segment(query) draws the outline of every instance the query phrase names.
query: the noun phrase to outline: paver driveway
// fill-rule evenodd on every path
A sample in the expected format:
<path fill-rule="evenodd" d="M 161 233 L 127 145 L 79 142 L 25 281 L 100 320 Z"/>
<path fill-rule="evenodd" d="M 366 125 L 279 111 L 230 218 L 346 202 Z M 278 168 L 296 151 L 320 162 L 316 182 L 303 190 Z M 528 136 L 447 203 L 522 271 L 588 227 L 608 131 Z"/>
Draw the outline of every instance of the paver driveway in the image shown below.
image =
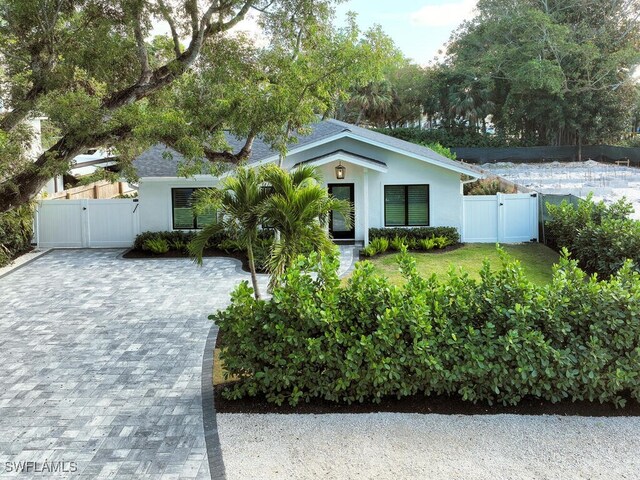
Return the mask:
<path fill-rule="evenodd" d="M 71 471 L 73 461 L 77 472 L 66 475 L 79 478 L 210 478 L 203 428 L 201 396 L 202 356 L 211 324 L 206 315 L 228 303 L 229 294 L 238 281 L 247 277 L 237 271 L 237 262 L 229 259 L 207 259 L 202 269 L 185 259 L 145 261 L 120 259 L 121 250 L 58 250 L 50 253 L 0 279 L 0 476 L 10 475 L 17 462 L 67 462 L 64 467 Z M 45 473 L 41 476 L 59 478 L 65 474 Z"/>

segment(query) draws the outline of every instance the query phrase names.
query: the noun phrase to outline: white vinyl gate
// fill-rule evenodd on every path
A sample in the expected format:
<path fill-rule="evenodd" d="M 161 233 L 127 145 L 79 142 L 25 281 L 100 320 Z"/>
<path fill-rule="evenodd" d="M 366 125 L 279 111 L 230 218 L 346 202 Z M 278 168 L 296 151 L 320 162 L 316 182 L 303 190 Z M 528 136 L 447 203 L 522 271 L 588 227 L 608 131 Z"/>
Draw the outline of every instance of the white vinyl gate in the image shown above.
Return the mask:
<path fill-rule="evenodd" d="M 537 194 L 533 194 L 500 194 L 489 196 L 465 196 L 463 200 L 463 228 L 462 241 L 470 243 L 518 243 L 538 240 L 538 201 Z"/>
<path fill-rule="evenodd" d="M 117 247 L 130 247 L 139 231 L 138 199 L 84 199 L 80 200 L 44 200 L 39 202 L 36 219 L 36 238 L 38 246 L 44 248 L 94 248 Z"/>

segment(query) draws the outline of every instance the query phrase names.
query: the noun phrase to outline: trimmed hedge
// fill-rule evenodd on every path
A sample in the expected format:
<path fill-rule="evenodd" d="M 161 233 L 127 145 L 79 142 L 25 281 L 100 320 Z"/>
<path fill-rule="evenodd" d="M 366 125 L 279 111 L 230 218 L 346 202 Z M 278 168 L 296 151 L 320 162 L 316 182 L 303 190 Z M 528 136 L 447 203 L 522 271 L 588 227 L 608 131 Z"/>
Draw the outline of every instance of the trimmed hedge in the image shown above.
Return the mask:
<path fill-rule="evenodd" d="M 243 378 L 223 391 L 228 399 L 263 394 L 269 402 L 294 404 L 316 398 L 336 402 L 377 402 L 388 396 L 451 394 L 473 402 L 518 404 L 525 396 L 555 402 L 565 399 L 611 402 L 624 407 L 626 395 L 640 401 L 640 321 L 640 275 L 627 264 L 607 282 L 589 278 L 566 254 L 555 268 L 552 283 L 539 287 L 527 279 L 518 263 L 504 259 L 502 268 L 494 272 L 485 263 L 479 282 L 452 271 L 446 279 L 422 278 L 417 272 L 414 259 L 404 251 L 399 257 L 400 268 L 407 281 L 403 286 L 392 286 L 387 279 L 376 274 L 371 262 L 360 262 L 345 286 L 337 276 L 338 261 L 334 258 L 300 257 L 273 292 L 272 300 L 255 300 L 246 281 L 233 292 L 230 307 L 209 317 L 216 322 L 224 339 L 221 358 L 230 374 Z"/>
<path fill-rule="evenodd" d="M 134 250 L 143 251 L 150 251 L 148 247 L 150 241 L 164 240 L 168 245 L 170 250 L 175 250 L 187 252 L 186 245 L 194 238 L 195 234 L 194 232 L 174 231 L 167 231 L 155 232 L 147 231 L 136 236 L 133 246 Z"/>
<path fill-rule="evenodd" d="M 616 273 L 623 265 L 626 260 L 632 260 L 636 269 L 640 269 L 640 221 L 628 218 L 633 208 L 625 199 L 608 206 L 602 202 L 596 203 L 589 197 L 575 206 L 565 201 L 558 205 L 547 205 L 551 219 L 545 223 L 549 245 L 558 250 L 566 247 L 582 268 L 589 273 L 596 273 L 602 277 L 607 278 Z"/>
<path fill-rule="evenodd" d="M 188 256 L 188 245 L 199 232 L 193 231 L 178 231 L 144 232 L 138 235 L 134 242 L 133 249 L 135 250 L 157 254 L 167 253 L 169 251 L 179 251 Z M 258 242 L 254 247 L 254 259 L 257 270 L 261 272 L 266 271 L 274 235 L 273 231 L 266 229 L 259 231 Z M 220 232 L 212 236 L 207 243 L 207 248 L 212 249 L 218 249 L 228 253 L 245 252 L 244 248 L 233 238 L 225 232 Z"/>
<path fill-rule="evenodd" d="M 0 267 L 7 265 L 17 256 L 30 248 L 33 235 L 33 228 L 34 208 L 34 204 L 27 204 L 0 214 Z"/>
<path fill-rule="evenodd" d="M 370 241 L 377 238 L 385 238 L 390 241 L 394 240 L 396 237 L 417 241 L 434 237 L 445 237 L 450 240 L 450 244 L 456 244 L 460 242 L 460 235 L 455 227 L 398 227 L 394 228 L 369 228 L 369 237 Z"/>

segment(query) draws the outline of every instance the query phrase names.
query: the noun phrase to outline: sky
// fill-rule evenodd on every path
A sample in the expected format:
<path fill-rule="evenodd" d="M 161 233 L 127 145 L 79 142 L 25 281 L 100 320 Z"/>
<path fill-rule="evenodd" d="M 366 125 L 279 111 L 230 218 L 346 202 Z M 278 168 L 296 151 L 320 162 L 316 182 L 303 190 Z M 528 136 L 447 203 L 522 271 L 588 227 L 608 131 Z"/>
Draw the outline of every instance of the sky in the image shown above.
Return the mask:
<path fill-rule="evenodd" d="M 421 65 L 426 66 L 435 58 L 439 50 L 443 50 L 452 33 L 464 20 L 472 18 L 477 0 L 347 0 L 336 8 L 336 26 L 344 26 L 348 11 L 356 12 L 360 29 L 365 30 L 378 23 L 387 35 L 391 37 L 398 48 L 409 58 Z M 258 42 L 266 41 L 260 34 L 260 30 L 255 21 L 255 14 L 249 14 L 247 19 L 240 23 L 234 30 L 247 32 L 255 37 Z M 159 24 L 154 30 L 154 34 L 168 32 L 168 27 Z"/>
<path fill-rule="evenodd" d="M 349 10 L 358 14 L 358 23 L 362 29 L 366 29 L 376 24 L 381 25 L 384 31 L 391 37 L 402 52 L 417 63 L 421 65 L 427 65 L 437 55 L 439 50 L 443 49 L 453 30 L 466 19 L 471 19 L 477 0 L 350 0 L 337 7 L 337 17 L 336 21 L 338 25 L 344 24 L 345 15 Z"/>

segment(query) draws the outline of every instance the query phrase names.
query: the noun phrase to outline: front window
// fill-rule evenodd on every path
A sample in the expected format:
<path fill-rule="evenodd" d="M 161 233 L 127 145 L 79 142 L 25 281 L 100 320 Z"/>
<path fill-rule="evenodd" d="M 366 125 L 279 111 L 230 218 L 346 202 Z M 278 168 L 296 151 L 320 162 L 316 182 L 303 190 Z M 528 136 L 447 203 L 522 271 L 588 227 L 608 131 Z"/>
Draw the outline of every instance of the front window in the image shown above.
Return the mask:
<path fill-rule="evenodd" d="M 429 226 L 429 185 L 385 185 L 384 190 L 385 216 L 385 226 Z"/>
<path fill-rule="evenodd" d="M 173 188 L 172 194 L 173 229 L 177 230 L 182 229 L 200 229 L 216 221 L 216 214 L 215 210 L 211 210 L 205 213 L 199 215 L 195 215 L 192 209 L 193 203 L 193 195 L 199 188 Z"/>

